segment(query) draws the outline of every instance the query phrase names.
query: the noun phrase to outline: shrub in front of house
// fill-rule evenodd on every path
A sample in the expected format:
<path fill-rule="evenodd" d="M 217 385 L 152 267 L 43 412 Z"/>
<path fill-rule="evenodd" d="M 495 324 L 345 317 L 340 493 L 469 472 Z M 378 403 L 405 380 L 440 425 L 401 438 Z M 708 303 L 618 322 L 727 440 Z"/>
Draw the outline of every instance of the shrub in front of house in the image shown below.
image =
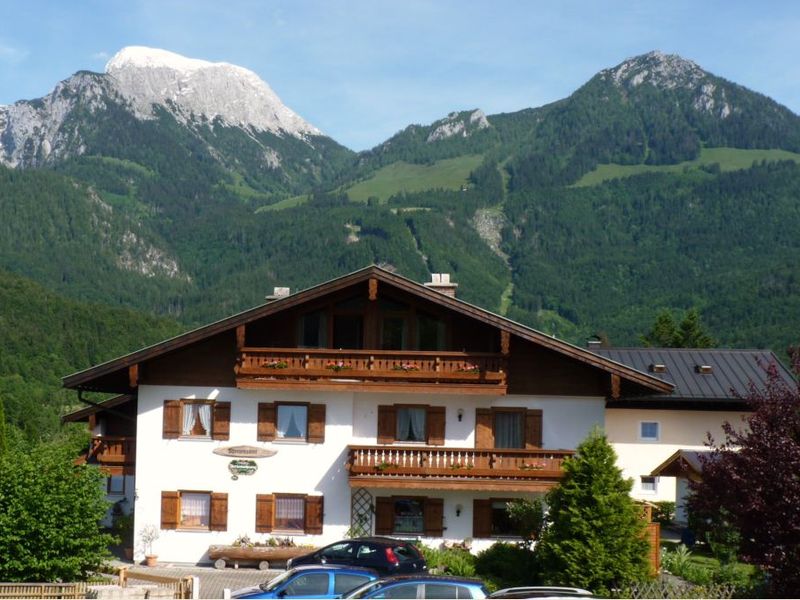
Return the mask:
<path fill-rule="evenodd" d="M 475 560 L 475 571 L 479 577 L 483 579 L 489 588 L 493 590 L 508 587 L 536 585 L 540 584 L 540 571 L 537 560 L 533 552 L 524 546 L 511 543 L 497 542 L 487 549 L 479 553 Z"/>

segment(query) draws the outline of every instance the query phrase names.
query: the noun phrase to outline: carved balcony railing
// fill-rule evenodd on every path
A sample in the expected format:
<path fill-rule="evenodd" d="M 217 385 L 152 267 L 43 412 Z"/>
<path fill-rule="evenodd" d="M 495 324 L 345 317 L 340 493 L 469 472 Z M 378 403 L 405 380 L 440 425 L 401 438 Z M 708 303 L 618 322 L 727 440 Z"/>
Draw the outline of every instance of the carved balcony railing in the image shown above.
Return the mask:
<path fill-rule="evenodd" d="M 241 348 L 235 370 L 238 387 L 277 387 L 304 384 L 311 386 L 340 387 L 358 390 L 361 386 L 382 389 L 412 385 L 447 388 L 472 389 L 482 393 L 492 388 L 497 393 L 506 393 L 506 359 L 502 354 L 463 352 L 362 350 L 305 349 L 283 348 Z"/>
<path fill-rule="evenodd" d="M 563 475 L 563 460 L 575 453 L 570 450 L 557 450 L 537 449 L 533 450 L 400 446 L 350 446 L 347 465 L 352 484 L 369 486 L 371 482 L 379 487 L 416 487 L 490 489 L 512 488 L 523 489 L 531 484 L 531 489 L 545 489 L 555 484 Z"/>
<path fill-rule="evenodd" d="M 88 453 L 86 457 L 86 462 L 112 466 L 118 466 L 133 465 L 135 462 L 136 450 L 136 439 L 132 437 L 116 436 L 99 436 L 91 439 Z"/>

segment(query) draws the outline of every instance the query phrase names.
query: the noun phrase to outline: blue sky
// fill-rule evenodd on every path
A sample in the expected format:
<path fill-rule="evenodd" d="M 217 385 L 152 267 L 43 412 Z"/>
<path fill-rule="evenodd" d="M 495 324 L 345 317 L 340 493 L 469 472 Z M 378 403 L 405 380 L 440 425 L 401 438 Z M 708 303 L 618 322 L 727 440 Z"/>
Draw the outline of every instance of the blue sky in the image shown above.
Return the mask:
<path fill-rule="evenodd" d="M 732 0 L 607 1 L 407 0 L 263 0 L 3 0 L 0 16 L 0 105 L 44 95 L 60 80 L 81 69 L 101 71 L 109 57 L 126 45 L 148 45 L 207 60 L 231 62 L 250 68 L 266 80 L 288 106 L 342 144 L 357 150 L 370 148 L 411 123 L 429 123 L 454 110 L 481 108 L 490 114 L 536 106 L 565 97 L 601 69 L 616 65 L 625 58 L 656 49 L 690 58 L 709 71 L 763 93 L 800 113 L 800 2 L 757 2 Z"/>

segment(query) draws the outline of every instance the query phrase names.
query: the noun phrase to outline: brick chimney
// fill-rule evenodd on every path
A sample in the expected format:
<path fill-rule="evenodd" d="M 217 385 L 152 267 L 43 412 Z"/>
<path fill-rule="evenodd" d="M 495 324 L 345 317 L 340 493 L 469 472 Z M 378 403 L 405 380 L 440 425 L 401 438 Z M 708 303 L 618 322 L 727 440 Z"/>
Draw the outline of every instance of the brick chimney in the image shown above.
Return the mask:
<path fill-rule="evenodd" d="M 424 283 L 424 286 L 444 294 L 451 297 L 455 297 L 458 284 L 450 281 L 450 273 L 431 273 L 431 281 Z"/>
<path fill-rule="evenodd" d="M 274 287 L 273 293 L 271 295 L 267 295 L 265 299 L 269 302 L 283 298 L 289 296 L 291 292 L 289 287 Z"/>

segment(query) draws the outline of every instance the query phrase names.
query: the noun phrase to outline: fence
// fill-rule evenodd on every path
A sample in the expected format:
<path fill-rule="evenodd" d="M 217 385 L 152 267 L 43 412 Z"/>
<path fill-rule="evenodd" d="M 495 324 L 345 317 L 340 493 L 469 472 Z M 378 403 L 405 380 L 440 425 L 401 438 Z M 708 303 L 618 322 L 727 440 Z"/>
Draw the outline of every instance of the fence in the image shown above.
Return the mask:
<path fill-rule="evenodd" d="M 685 583 L 666 582 L 660 579 L 659 581 L 647 582 L 636 584 L 622 590 L 618 590 L 614 597 L 618 598 L 641 599 L 732 599 L 736 591 L 735 586 L 728 584 L 714 584 L 702 586 Z"/>
<path fill-rule="evenodd" d="M 7 599 L 62 599 L 66 600 L 86 598 L 89 583 L 83 582 L 77 582 L 75 583 L 0 583 L 0 598 Z"/>
<path fill-rule="evenodd" d="M 65 583 L 0 583 L 0 599 L 43 600 L 53 599 L 62 600 L 85 599 L 90 592 L 90 588 L 110 588 L 115 584 L 122 588 L 131 587 L 133 583 L 155 584 L 159 589 L 170 590 L 174 599 L 192 599 L 193 585 L 193 580 L 192 576 L 176 577 L 169 577 L 154 575 L 148 573 L 122 568 L 116 578 L 109 579 L 108 583 L 83 582 Z"/>

